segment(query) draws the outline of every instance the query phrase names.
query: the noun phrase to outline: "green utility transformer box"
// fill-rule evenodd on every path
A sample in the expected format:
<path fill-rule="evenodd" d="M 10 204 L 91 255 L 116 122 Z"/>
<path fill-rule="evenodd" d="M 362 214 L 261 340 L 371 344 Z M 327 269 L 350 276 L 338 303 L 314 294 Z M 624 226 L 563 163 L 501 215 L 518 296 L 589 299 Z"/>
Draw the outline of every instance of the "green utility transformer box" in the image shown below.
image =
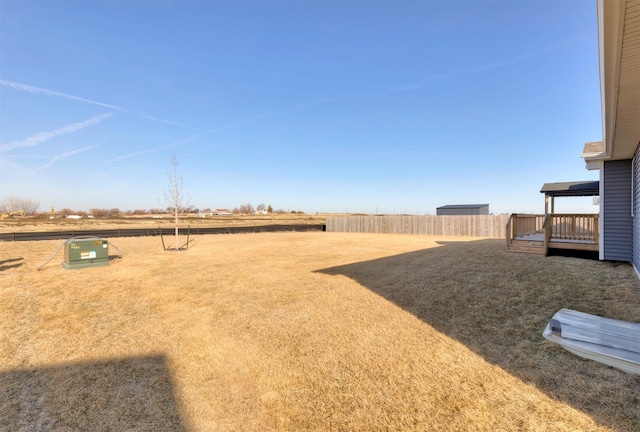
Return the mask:
<path fill-rule="evenodd" d="M 105 239 L 95 238 L 75 239 L 71 238 L 65 243 L 64 254 L 64 261 L 62 264 L 65 269 L 78 269 L 92 267 L 107 266 L 109 262 L 108 241 Z"/>

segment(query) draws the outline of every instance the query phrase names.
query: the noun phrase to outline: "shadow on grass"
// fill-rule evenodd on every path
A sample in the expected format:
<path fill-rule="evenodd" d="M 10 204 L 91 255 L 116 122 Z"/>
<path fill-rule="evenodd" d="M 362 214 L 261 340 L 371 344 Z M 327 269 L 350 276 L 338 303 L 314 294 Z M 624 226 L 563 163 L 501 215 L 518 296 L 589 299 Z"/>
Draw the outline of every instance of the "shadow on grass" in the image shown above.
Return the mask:
<path fill-rule="evenodd" d="M 22 266 L 24 258 L 20 257 L 21 258 L 17 258 L 2 260 L 0 262 L 0 271 L 2 271 Z"/>
<path fill-rule="evenodd" d="M 640 285 L 630 265 L 622 265 L 563 256 L 545 257 L 505 252 L 503 240 L 481 240 L 470 242 L 443 242 L 440 247 L 320 270 L 321 273 L 347 276 L 414 315 L 440 332 L 459 341 L 489 362 L 495 364 L 525 382 L 533 384 L 550 396 L 588 414 L 597 422 L 615 430 L 640 430 L 640 379 L 592 361 L 583 360 L 544 340 L 541 334 L 548 321 L 557 310 L 564 307 L 618 319 L 640 320 Z"/>
<path fill-rule="evenodd" d="M 548 252 L 548 256 L 557 256 L 572 257 L 593 260 L 599 260 L 599 251 L 584 251 L 580 250 L 560 249 L 556 249 L 550 248 Z"/>
<path fill-rule="evenodd" d="M 188 428 L 182 420 L 166 358 L 163 354 L 110 360 L 56 365 L 29 369 L 0 372 L 0 431 L 132 431 L 187 432 Z"/>

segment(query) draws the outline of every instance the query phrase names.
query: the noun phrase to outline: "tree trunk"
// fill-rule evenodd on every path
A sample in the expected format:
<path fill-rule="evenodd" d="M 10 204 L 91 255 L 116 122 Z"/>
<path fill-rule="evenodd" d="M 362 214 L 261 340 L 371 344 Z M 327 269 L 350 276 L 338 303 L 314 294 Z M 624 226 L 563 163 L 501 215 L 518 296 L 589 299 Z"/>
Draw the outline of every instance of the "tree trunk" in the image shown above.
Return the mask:
<path fill-rule="evenodd" d="M 175 230 L 175 249 L 178 250 L 179 248 L 179 229 L 178 224 L 176 221 Z"/>

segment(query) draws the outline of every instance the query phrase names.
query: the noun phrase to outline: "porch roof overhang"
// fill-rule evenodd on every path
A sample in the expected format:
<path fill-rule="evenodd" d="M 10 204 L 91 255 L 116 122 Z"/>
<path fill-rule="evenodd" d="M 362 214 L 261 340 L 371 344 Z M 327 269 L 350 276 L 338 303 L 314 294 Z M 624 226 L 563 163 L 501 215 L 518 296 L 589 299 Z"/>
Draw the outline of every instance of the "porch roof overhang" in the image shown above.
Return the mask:
<path fill-rule="evenodd" d="M 540 191 L 548 197 L 570 197 L 593 196 L 599 196 L 600 193 L 599 188 L 599 181 L 579 181 L 577 182 L 567 182 L 545 183 Z"/>
<path fill-rule="evenodd" d="M 628 159 L 632 158 L 640 140 L 640 0 L 597 0 L 598 38 L 603 140 L 599 149 L 588 145 L 597 143 L 587 143 L 581 156 L 585 161 L 588 169 L 596 169 L 600 167 L 600 161 Z"/>

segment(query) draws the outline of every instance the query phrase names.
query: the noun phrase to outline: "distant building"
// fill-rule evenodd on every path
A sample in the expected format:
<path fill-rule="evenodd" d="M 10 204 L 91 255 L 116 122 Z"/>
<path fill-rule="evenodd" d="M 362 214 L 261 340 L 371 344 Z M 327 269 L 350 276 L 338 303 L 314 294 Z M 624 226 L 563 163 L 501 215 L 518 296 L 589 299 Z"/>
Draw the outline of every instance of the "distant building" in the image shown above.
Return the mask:
<path fill-rule="evenodd" d="M 231 215 L 233 214 L 231 210 L 222 208 L 223 209 L 215 209 L 211 214 L 215 216 L 220 216 Z"/>
<path fill-rule="evenodd" d="M 465 204 L 463 205 L 447 205 L 439 207 L 435 210 L 437 215 L 489 215 L 489 204 Z"/>

